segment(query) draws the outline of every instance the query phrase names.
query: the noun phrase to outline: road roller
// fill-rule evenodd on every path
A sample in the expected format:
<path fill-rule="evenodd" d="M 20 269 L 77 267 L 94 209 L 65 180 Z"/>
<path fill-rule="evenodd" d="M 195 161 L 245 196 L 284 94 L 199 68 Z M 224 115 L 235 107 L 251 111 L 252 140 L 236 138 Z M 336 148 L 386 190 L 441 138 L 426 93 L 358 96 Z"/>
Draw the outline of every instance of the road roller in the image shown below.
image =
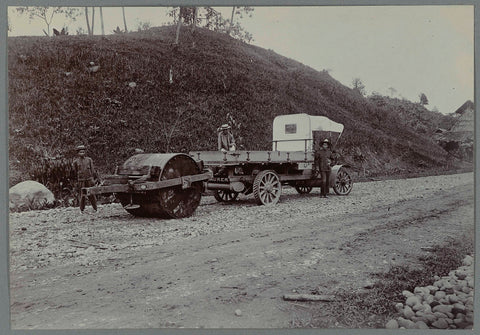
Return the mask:
<path fill-rule="evenodd" d="M 105 177 L 101 185 L 82 189 L 82 195 L 114 194 L 125 210 L 135 216 L 166 218 L 182 218 L 191 216 L 199 205 L 204 188 L 203 183 L 212 178 L 212 172 L 203 170 L 201 161 L 196 161 L 187 154 L 179 153 L 164 154 L 160 153 L 142 153 L 130 157 L 121 167 L 117 167 L 114 174 Z"/>
<path fill-rule="evenodd" d="M 217 201 L 224 202 L 235 201 L 239 194 L 253 194 L 258 204 L 270 206 L 279 202 L 283 186 L 292 186 L 301 194 L 306 194 L 312 191 L 313 187 L 320 187 L 322 183 L 321 175 L 315 172 L 314 149 L 317 142 L 328 138 L 334 147 L 343 131 L 343 125 L 322 116 L 311 116 L 303 113 L 278 116 L 274 119 L 272 149 L 267 151 L 248 151 L 244 150 L 222 151 L 193 151 L 188 154 L 178 153 L 165 154 L 155 153 L 143 153 L 131 157 L 112 175 L 106 177 L 101 186 L 82 188 L 82 195 L 113 193 L 127 211 L 136 216 L 168 218 L 184 218 L 192 215 L 200 203 L 202 193 L 206 190 L 213 191 Z M 353 180 L 348 171 L 348 165 L 333 162 L 328 183 L 337 195 L 349 195 L 353 186 Z"/>

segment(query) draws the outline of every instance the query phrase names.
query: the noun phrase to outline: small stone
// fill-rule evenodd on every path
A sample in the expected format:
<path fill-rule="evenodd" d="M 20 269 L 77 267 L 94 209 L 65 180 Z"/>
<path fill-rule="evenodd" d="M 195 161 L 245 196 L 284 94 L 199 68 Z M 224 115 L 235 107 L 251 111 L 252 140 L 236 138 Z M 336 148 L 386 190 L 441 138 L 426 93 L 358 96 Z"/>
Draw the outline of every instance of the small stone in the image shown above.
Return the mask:
<path fill-rule="evenodd" d="M 237 316 L 241 316 L 242 315 L 242 311 L 240 309 L 236 309 L 235 311 L 235 315 Z"/>
<path fill-rule="evenodd" d="M 455 291 L 453 287 L 445 287 L 444 290 L 447 295 L 451 295 L 455 293 Z"/>
<path fill-rule="evenodd" d="M 399 327 L 403 327 L 407 329 L 414 329 L 415 325 L 415 323 L 413 321 L 405 319 L 401 317 L 398 318 L 398 323 Z"/>
<path fill-rule="evenodd" d="M 429 291 L 429 290 L 423 287 L 416 287 L 414 290 L 414 294 L 420 296 L 422 296 Z"/>
<path fill-rule="evenodd" d="M 423 305 L 424 307 L 423 312 L 428 313 L 432 312 L 432 310 L 430 304 L 429 304 L 426 302 L 424 302 Z"/>
<path fill-rule="evenodd" d="M 411 306 L 411 307 L 415 305 L 419 305 L 420 304 L 420 300 L 417 296 L 413 295 L 407 298 L 405 303 L 407 304 L 405 305 Z"/>
<path fill-rule="evenodd" d="M 429 285 L 428 287 L 427 285 L 427 289 L 429 289 L 430 293 L 433 294 L 437 291 L 438 291 L 438 287 L 433 285 Z"/>
<path fill-rule="evenodd" d="M 432 326 L 438 329 L 447 329 L 449 325 L 445 318 L 441 318 L 436 321 L 432 323 Z"/>
<path fill-rule="evenodd" d="M 474 260 L 472 256 L 469 255 L 465 256 L 465 257 L 463 261 L 463 265 L 468 266 L 472 265 Z"/>
<path fill-rule="evenodd" d="M 467 277 L 467 273 L 463 272 L 464 271 L 459 271 L 457 270 L 455 274 L 458 279 L 462 280 L 466 278 Z"/>
<path fill-rule="evenodd" d="M 415 311 L 415 312 L 424 310 L 425 306 L 420 303 L 417 304 L 413 306 L 412 305 L 412 310 Z"/>
<path fill-rule="evenodd" d="M 463 292 L 468 294 L 469 293 L 472 291 L 472 290 L 473 289 L 468 286 L 464 286 L 462 289 Z"/>
<path fill-rule="evenodd" d="M 385 326 L 386 329 L 398 329 L 399 327 L 399 326 L 398 322 L 394 319 L 393 319 L 389 321 L 388 321 Z"/>
<path fill-rule="evenodd" d="M 410 306 L 405 306 L 403 313 L 406 318 L 409 319 L 414 316 L 415 316 L 415 314 L 411 308 Z"/>
<path fill-rule="evenodd" d="M 407 298 L 414 295 L 413 293 L 407 290 L 403 290 L 405 291 L 402 291 L 402 295 Z"/>
<path fill-rule="evenodd" d="M 453 305 L 452 312 L 452 313 L 456 315 L 456 314 L 461 313 L 465 313 L 466 308 L 465 307 L 462 303 L 456 303 Z"/>
<path fill-rule="evenodd" d="M 437 291 L 434 296 L 437 301 L 446 297 L 446 293 L 443 291 Z"/>
<path fill-rule="evenodd" d="M 429 304 L 433 302 L 435 300 L 433 295 L 431 294 L 429 294 L 424 297 L 424 302 L 428 303 Z"/>
<path fill-rule="evenodd" d="M 437 312 L 432 313 L 437 317 L 437 319 L 443 318 L 447 318 L 447 315 L 445 313 Z"/>
<path fill-rule="evenodd" d="M 431 323 L 437 320 L 437 317 L 432 313 L 425 313 L 423 317 L 424 321 L 425 319 L 427 323 Z"/>
<path fill-rule="evenodd" d="M 403 305 L 402 303 L 397 303 L 395 306 L 395 310 L 396 308 L 397 312 L 401 312 L 403 309 Z"/>
<path fill-rule="evenodd" d="M 416 324 L 415 325 L 417 329 L 429 329 L 428 325 L 423 321 L 418 321 L 414 323 Z"/>
<path fill-rule="evenodd" d="M 453 307 L 452 305 L 437 305 L 431 310 L 435 313 L 436 312 L 445 313 L 443 314 L 450 313 L 452 311 Z"/>
<path fill-rule="evenodd" d="M 459 302 L 459 298 L 454 294 L 450 294 L 452 295 L 447 295 L 446 297 L 451 304 L 455 304 L 455 303 Z"/>

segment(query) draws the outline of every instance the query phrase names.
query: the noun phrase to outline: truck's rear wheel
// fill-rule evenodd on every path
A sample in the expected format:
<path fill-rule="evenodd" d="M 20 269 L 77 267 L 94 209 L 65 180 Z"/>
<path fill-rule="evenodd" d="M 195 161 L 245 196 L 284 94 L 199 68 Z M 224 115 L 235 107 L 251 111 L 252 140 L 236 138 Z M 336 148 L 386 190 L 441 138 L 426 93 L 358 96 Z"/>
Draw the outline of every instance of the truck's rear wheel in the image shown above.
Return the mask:
<path fill-rule="evenodd" d="M 282 187 L 279 176 L 273 171 L 269 170 L 265 170 L 258 173 L 254 180 L 253 187 L 253 193 L 256 200 L 258 204 L 269 205 L 274 205 L 279 201 L 282 190 Z"/>
<path fill-rule="evenodd" d="M 224 190 L 215 190 L 214 196 L 217 201 L 220 202 L 232 202 L 236 200 L 238 196 L 239 193 L 234 191 Z"/>
<path fill-rule="evenodd" d="M 313 188 L 314 187 L 302 185 L 296 185 L 295 187 L 296 191 L 300 194 L 307 194 L 311 192 Z"/>

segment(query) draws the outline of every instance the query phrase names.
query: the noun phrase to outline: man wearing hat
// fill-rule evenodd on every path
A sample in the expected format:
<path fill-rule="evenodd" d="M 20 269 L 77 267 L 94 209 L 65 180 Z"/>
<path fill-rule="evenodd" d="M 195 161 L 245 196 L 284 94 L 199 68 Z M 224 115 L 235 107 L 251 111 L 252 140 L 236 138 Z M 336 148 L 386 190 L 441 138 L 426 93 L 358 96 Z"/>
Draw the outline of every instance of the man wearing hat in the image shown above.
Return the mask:
<path fill-rule="evenodd" d="M 95 180 L 98 180 L 98 174 L 94 168 L 92 159 L 90 157 L 86 157 L 86 149 L 84 145 L 80 145 L 76 148 L 78 156 L 73 163 L 73 167 L 77 180 L 77 186 L 79 191 L 85 187 L 91 187 L 95 185 Z M 92 206 L 95 211 L 97 211 L 97 203 L 95 195 L 89 195 L 89 199 Z M 80 193 L 80 210 L 83 212 L 85 208 L 85 197 Z"/>
<path fill-rule="evenodd" d="M 225 151 L 235 151 L 236 149 L 235 141 L 233 135 L 230 130 L 232 128 L 227 124 L 223 124 L 222 126 L 217 129 L 218 133 L 218 150 Z"/>
<path fill-rule="evenodd" d="M 315 148 L 315 160 L 317 164 L 317 168 L 321 175 L 321 197 L 326 198 L 329 191 L 329 182 L 331 171 L 331 164 L 334 160 L 334 158 L 331 149 L 330 141 L 327 138 L 320 143 L 320 145 Z"/>

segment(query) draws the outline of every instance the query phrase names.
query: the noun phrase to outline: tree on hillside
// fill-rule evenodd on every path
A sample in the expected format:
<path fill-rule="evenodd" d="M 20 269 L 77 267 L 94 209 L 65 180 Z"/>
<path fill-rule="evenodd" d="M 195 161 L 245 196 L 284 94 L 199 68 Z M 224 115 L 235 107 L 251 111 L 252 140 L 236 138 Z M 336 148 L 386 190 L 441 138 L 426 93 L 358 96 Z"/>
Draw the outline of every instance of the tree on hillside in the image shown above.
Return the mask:
<path fill-rule="evenodd" d="M 354 78 L 352 82 L 352 86 L 353 90 L 358 92 L 359 93 L 363 96 L 364 96 L 366 92 L 365 91 L 365 86 L 362 82 L 360 78 Z"/>
<path fill-rule="evenodd" d="M 422 105 L 428 105 L 429 103 L 428 99 L 424 93 L 421 93 L 419 96 L 421 106 Z"/>
<path fill-rule="evenodd" d="M 254 9 L 253 7 L 245 6 L 234 6 L 232 9 L 231 17 L 227 31 L 227 34 L 230 35 L 233 33 L 236 34 L 240 33 L 243 28 L 242 28 L 238 25 L 234 25 L 234 16 L 237 15 L 241 17 L 239 18 L 243 18 L 243 15 L 246 15 L 251 18 L 253 14 Z"/>
<path fill-rule="evenodd" d="M 101 7 L 99 8 L 100 12 L 100 16 L 101 24 L 102 35 L 105 35 L 104 28 L 103 10 L 103 8 Z"/>
<path fill-rule="evenodd" d="M 388 89 L 390 92 L 390 96 L 393 97 L 397 92 L 397 90 L 395 88 L 391 87 L 388 88 Z"/>
<path fill-rule="evenodd" d="M 233 15 L 230 21 L 223 18 L 220 12 L 217 11 L 211 7 L 176 7 L 169 11 L 168 15 L 173 19 L 173 23 L 177 25 L 177 38 L 180 33 L 180 28 L 183 23 L 192 27 L 193 32 L 197 26 L 221 33 L 227 33 L 237 39 L 247 42 L 251 42 L 252 38 L 252 34 L 244 30 L 238 21 L 232 25 Z M 252 15 L 253 8 L 249 7 L 233 7 L 238 9 L 232 13 L 239 15 L 243 18 L 243 14 L 248 14 L 250 18 Z"/>
<path fill-rule="evenodd" d="M 90 25 L 88 11 L 88 7 L 85 7 L 84 10 L 85 10 L 85 14 L 87 27 L 88 35 L 92 35 L 92 31 Z"/>
<path fill-rule="evenodd" d="M 73 21 L 74 21 L 79 14 L 78 8 L 68 7 L 48 7 L 44 6 L 40 7 L 35 7 L 24 6 L 16 8 L 17 12 L 21 14 L 27 14 L 30 20 L 37 18 L 41 19 L 45 24 L 48 30 L 42 30 L 46 36 L 50 36 L 50 29 L 54 16 L 59 15 L 63 15 Z"/>
<path fill-rule="evenodd" d="M 125 33 L 127 33 L 128 32 L 126 20 L 125 11 L 125 7 L 122 7 L 122 12 L 124 25 Z"/>
<path fill-rule="evenodd" d="M 92 7 L 92 21 L 91 25 L 92 31 L 92 35 L 94 35 L 94 30 L 95 14 L 95 7 Z"/>

